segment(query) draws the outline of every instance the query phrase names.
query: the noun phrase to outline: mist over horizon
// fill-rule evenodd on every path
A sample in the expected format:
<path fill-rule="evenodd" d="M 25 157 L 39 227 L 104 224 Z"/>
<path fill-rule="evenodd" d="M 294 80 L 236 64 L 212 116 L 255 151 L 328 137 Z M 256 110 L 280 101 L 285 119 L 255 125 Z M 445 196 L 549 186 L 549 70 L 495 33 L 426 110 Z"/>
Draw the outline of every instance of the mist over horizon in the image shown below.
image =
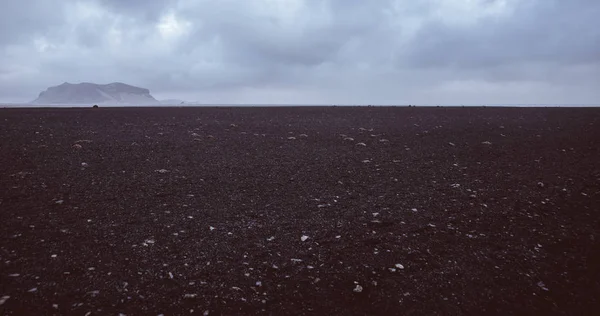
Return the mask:
<path fill-rule="evenodd" d="M 193 104 L 328 105 L 600 105 L 600 21 L 600 2 L 591 0 L 557 1 L 517 0 L 430 0 L 415 2 L 389 0 L 373 2 L 330 0 L 193 1 L 189 0 L 146 1 L 88 0 L 79 1 L 5 0 L 0 6 L 0 105 L 32 102 L 42 91 L 65 82 L 105 84 L 119 82 L 149 90 L 156 100 L 184 101 Z"/>

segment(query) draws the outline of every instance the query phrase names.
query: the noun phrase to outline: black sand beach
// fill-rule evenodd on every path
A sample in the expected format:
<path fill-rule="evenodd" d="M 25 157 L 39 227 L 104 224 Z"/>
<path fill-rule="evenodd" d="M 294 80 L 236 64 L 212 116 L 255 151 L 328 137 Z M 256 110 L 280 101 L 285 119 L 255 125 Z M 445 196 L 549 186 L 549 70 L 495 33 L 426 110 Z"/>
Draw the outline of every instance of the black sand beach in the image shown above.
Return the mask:
<path fill-rule="evenodd" d="M 414 108 L 370 107 L 176 108 L 105 108 L 93 109 L 0 109 L 0 315 L 181 315 L 185 314 L 220 315 L 594 315 L 600 309 L 600 108 Z"/>

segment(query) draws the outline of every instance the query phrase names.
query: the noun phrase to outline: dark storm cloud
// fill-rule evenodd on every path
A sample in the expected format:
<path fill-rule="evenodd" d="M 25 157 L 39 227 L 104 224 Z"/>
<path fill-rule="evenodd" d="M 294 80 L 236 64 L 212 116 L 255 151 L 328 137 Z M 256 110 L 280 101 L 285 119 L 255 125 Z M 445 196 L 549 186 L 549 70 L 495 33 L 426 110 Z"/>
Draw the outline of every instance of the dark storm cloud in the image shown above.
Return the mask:
<path fill-rule="evenodd" d="M 464 103 L 475 102 L 516 103 L 539 102 L 553 103 L 570 102 L 599 103 L 600 95 L 594 87 L 599 83 L 600 57 L 600 27 L 596 18 L 600 13 L 600 2 L 592 0 L 561 1 L 557 0 L 427 0 L 423 1 L 295 0 L 217 1 L 159 0 L 83 0 L 79 1 L 5 0 L 0 5 L 0 100 L 31 100 L 41 90 L 64 81 L 74 82 L 85 81 L 100 82 L 121 81 L 150 88 L 157 97 L 179 97 L 208 102 L 365 103 Z"/>

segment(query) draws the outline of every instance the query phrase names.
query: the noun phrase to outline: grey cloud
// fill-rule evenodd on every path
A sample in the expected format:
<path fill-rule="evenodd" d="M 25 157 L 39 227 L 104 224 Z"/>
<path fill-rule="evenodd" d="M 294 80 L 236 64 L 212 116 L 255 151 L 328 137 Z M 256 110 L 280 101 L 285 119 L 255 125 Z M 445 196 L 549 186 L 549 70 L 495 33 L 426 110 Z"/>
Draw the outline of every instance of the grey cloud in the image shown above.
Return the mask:
<path fill-rule="evenodd" d="M 592 103 L 600 103 L 600 93 L 593 87 L 600 82 L 600 26 L 596 18 L 600 13 L 600 2 L 593 0 L 560 1 L 556 0 L 480 0 L 468 1 L 448 0 L 400 1 L 319 0 L 194 1 L 190 0 L 148 1 L 86 0 L 77 1 L 5 0 L 0 5 L 0 101 L 29 100 L 46 87 L 64 82 L 88 81 L 101 83 L 120 81 L 148 88 L 159 96 L 178 98 L 182 95 L 208 102 L 215 100 L 238 102 L 398 103 L 533 102 L 559 103 L 577 99 Z"/>

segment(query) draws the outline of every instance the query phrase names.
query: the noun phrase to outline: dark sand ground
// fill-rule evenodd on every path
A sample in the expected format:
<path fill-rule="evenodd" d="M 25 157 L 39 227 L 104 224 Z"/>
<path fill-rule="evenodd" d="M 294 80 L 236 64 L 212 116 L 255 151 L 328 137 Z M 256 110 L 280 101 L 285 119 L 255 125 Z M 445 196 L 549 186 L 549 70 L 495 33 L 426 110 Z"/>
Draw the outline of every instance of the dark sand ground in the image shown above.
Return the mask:
<path fill-rule="evenodd" d="M 534 315 L 598 315 L 600 311 L 600 109 L 536 108 L 288 108 L 122 108 L 78 109 L 0 109 L 0 315 L 159 315 L 207 314 L 326 315 Z"/>

